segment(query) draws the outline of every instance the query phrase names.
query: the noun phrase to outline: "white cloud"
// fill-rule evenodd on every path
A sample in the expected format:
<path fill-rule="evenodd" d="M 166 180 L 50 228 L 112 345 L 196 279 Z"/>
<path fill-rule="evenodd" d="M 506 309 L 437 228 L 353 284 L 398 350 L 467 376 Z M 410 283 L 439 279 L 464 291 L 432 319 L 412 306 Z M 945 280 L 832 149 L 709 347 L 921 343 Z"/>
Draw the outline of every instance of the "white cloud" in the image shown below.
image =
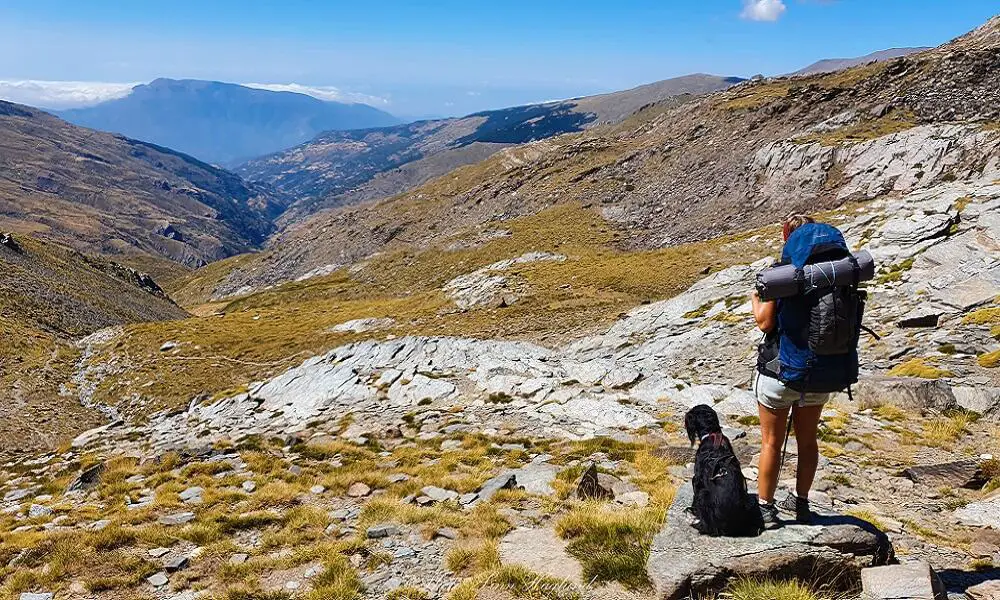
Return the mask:
<path fill-rule="evenodd" d="M 93 105 L 108 100 L 126 96 L 137 83 L 124 83 L 26 80 L 0 80 L 0 99 L 27 105 L 50 109 L 61 109 Z"/>
<path fill-rule="evenodd" d="M 57 81 L 29 80 L 0 80 L 0 99 L 42 108 L 57 110 L 95 105 L 101 102 L 126 96 L 140 82 L 121 83 L 105 82 Z M 387 98 L 344 91 L 332 86 L 307 86 L 295 83 L 244 83 L 246 87 L 275 91 L 286 91 L 304 94 L 323 100 L 353 103 L 362 103 L 374 106 L 386 106 L 390 103 Z"/>
<path fill-rule="evenodd" d="M 296 83 L 242 83 L 243 86 L 272 91 L 285 91 L 308 95 L 321 100 L 354 103 L 361 103 L 376 106 L 384 106 L 390 103 L 388 99 L 382 97 L 351 92 L 346 92 L 334 86 L 309 86 Z"/>
<path fill-rule="evenodd" d="M 786 6 L 782 0 L 744 0 L 744 8 L 741 14 L 741 18 L 754 21 L 777 21 L 786 10 Z"/>

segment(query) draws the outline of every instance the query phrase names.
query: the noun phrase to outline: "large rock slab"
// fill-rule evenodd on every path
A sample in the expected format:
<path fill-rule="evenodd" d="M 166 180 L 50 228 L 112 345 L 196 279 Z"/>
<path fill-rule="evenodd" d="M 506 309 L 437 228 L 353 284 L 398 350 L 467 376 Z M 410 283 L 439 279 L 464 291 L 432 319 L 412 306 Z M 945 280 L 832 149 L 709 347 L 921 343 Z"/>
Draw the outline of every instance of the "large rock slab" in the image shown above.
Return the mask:
<path fill-rule="evenodd" d="M 646 568 L 658 600 L 678 600 L 691 596 L 712 595 L 722 590 L 734 578 L 798 578 L 813 581 L 817 573 L 830 574 L 823 584 L 846 591 L 856 591 L 862 568 L 887 564 L 894 556 L 891 544 L 885 535 L 867 523 L 851 517 L 831 514 L 818 514 L 814 525 L 787 525 L 754 538 L 715 538 L 701 535 L 691 527 L 684 511 L 693 501 L 693 490 L 689 484 L 679 489 L 664 526 L 654 539 Z"/>
<path fill-rule="evenodd" d="M 521 528 L 513 531 L 503 538 L 499 546 L 500 559 L 503 564 L 521 566 L 531 571 L 580 584 L 582 577 L 582 568 L 579 562 L 567 552 L 567 542 L 559 538 L 552 528 L 533 529 Z"/>

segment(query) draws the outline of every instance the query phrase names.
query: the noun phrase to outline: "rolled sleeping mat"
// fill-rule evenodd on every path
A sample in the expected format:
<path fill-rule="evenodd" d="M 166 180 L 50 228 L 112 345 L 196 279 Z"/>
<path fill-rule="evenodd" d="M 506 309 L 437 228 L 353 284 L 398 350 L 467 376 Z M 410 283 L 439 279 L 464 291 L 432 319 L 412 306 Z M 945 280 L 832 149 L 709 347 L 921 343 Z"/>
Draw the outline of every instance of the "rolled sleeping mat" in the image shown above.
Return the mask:
<path fill-rule="evenodd" d="M 801 278 L 797 277 L 797 269 L 792 265 L 783 265 L 769 268 L 758 272 L 756 286 L 760 299 L 765 301 L 788 297 L 817 288 L 852 285 L 855 281 L 855 264 L 850 257 L 836 260 L 805 265 L 801 272 Z M 859 269 L 857 281 L 867 281 L 873 279 L 875 274 L 875 262 L 871 254 L 865 249 L 853 255 Z"/>

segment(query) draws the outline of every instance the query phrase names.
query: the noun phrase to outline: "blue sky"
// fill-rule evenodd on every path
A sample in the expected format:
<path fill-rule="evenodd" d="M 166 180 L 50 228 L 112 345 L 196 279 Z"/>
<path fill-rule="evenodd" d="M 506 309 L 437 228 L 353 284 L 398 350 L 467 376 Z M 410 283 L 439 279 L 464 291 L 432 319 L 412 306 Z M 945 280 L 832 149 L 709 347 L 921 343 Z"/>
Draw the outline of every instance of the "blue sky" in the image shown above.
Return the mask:
<path fill-rule="evenodd" d="M 403 116 L 461 114 L 486 108 L 610 91 L 693 72 L 743 76 L 786 73 L 822 58 L 855 56 L 890 47 L 938 45 L 978 25 L 1000 10 L 995 0 L 699 0 L 684 1 L 608 0 L 401 1 L 209 0 L 1 0 L 0 15 L 0 96 L 20 82 L 21 101 L 34 99 L 36 104 L 79 103 L 128 88 L 120 85 L 166 76 L 316 87 L 320 96 L 367 101 Z M 47 90 L 57 84 L 26 85 L 26 81 L 77 82 L 75 88 Z"/>

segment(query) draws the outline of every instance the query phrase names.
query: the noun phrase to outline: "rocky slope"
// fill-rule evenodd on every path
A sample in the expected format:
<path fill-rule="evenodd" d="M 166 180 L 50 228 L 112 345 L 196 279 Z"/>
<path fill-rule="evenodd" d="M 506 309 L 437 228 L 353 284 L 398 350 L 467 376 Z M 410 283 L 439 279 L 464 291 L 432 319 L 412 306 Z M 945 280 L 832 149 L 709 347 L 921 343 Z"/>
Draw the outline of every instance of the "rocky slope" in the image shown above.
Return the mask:
<path fill-rule="evenodd" d="M 326 211 L 283 232 L 255 264 L 245 264 L 214 288 L 218 297 L 350 264 L 385 248 L 427 244 L 460 230 L 539 211 L 569 201 L 585 203 L 628 231 L 628 244 L 641 248 L 660 247 L 760 226 L 794 210 L 814 210 L 932 186 L 940 182 L 980 175 L 995 169 L 999 133 L 998 24 L 996 18 L 978 30 L 937 49 L 830 74 L 750 82 L 678 106 L 656 105 L 618 124 L 507 149 L 478 164 L 463 168 L 408 192 L 375 204 Z"/>
<path fill-rule="evenodd" d="M 36 109 L 0 101 L 0 230 L 27 233 L 93 253 L 122 256 L 133 254 L 159 256 L 193 267 L 251 249 L 263 242 L 272 229 L 271 218 L 282 208 L 267 193 L 248 185 L 237 176 L 174 151 L 151 144 L 75 126 Z"/>
<path fill-rule="evenodd" d="M 618 122 L 647 105 L 677 96 L 702 94 L 723 89 L 741 80 L 700 74 L 671 79 L 616 93 L 484 112 L 456 119 L 435 120 L 355 132 L 331 131 L 295 148 L 248 162 L 236 171 L 249 180 L 263 182 L 299 199 L 283 221 L 292 222 L 323 208 L 390 196 L 420 184 L 460 166 L 474 163 L 503 148 L 568 132 L 580 131 L 599 124 Z"/>
<path fill-rule="evenodd" d="M 358 129 L 394 125 L 400 121 L 388 113 L 366 105 L 324 101 L 303 94 L 272 91 L 213 81 L 159 79 L 137 86 L 126 96 L 90 107 L 61 111 L 58 115 L 73 123 L 90 128 L 113 132 L 177 150 L 214 164 L 234 166 L 248 159 L 291 147 L 306 141 L 322 131 Z"/>
<path fill-rule="evenodd" d="M 103 328 L 134 322 L 184 318 L 188 314 L 172 303 L 149 276 L 124 266 L 87 256 L 51 243 L 43 243 L 26 236 L 0 233 L 0 329 L 5 340 L 0 353 L 0 454 L 23 453 L 57 445 L 81 427 L 101 422 L 98 411 L 83 406 L 76 395 L 63 388 L 78 352 L 72 344 L 73 340 Z"/>
<path fill-rule="evenodd" d="M 1000 254 L 1000 183 L 994 175 L 940 184 L 822 215 L 878 258 L 878 277 L 866 286 L 871 298 L 865 320 L 883 337 L 862 347 L 864 374 L 852 401 L 843 394 L 823 411 L 820 468 L 812 500 L 819 517 L 812 527 L 789 525 L 759 538 L 699 540 L 681 511 L 690 502 L 691 450 L 679 424 L 687 408 L 705 402 L 723 416 L 748 480 L 755 480 L 759 438 L 754 397 L 746 388 L 755 340 L 747 296 L 755 271 L 769 263 L 776 231 L 739 240 L 742 258 L 760 260 L 717 270 L 670 299 L 638 306 L 602 330 L 569 342 L 551 344 L 451 336 L 395 336 L 395 320 L 368 305 L 368 318 L 341 322 L 329 329 L 362 337 L 241 389 L 196 397 L 184 407 L 150 414 L 129 388 L 121 408 L 149 418 L 117 422 L 81 434 L 66 452 L 12 463 L 4 494 L 7 553 L 15 558 L 6 591 L 74 591 L 104 600 L 119 594 L 219 598 L 255 594 L 267 597 L 435 598 L 514 597 L 527 586 L 545 598 L 660 599 L 730 590 L 741 577 L 786 576 L 851 598 L 901 581 L 930 591 L 939 576 L 950 598 L 970 597 L 1000 575 L 999 468 L 990 442 L 1000 431 L 1000 378 L 996 371 Z M 559 269 L 579 258 L 568 244 L 563 254 L 536 252 L 488 265 L 447 281 L 441 292 L 465 314 L 515 308 L 538 291 L 516 285 L 525 268 Z M 91 390 L 116 372 L 108 362 L 135 328 L 87 339 L 88 354 L 74 380 Z M 165 357 L 195 359 L 196 346 L 164 344 Z M 791 487 L 797 444 L 792 440 L 781 487 Z M 268 298 L 250 298 L 243 305 L 263 317 Z M 76 558 L 48 567 L 71 540 Z M 888 572 L 868 569 L 895 558 L 904 564 Z M 284 304 L 302 290 L 273 291 Z M 130 576 L 113 577 L 125 554 Z"/>

